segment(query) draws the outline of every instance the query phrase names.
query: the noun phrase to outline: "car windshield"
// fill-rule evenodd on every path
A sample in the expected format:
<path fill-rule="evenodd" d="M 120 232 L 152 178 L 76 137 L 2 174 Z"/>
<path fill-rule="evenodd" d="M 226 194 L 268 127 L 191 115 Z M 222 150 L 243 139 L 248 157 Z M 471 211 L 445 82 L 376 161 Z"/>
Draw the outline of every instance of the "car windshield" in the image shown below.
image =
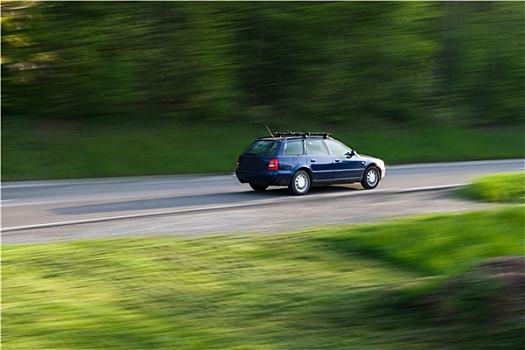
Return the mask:
<path fill-rule="evenodd" d="M 348 153 L 352 151 L 349 147 L 345 145 L 340 142 L 333 140 L 325 140 L 325 142 L 333 156 L 340 157 L 344 156 Z"/>
<path fill-rule="evenodd" d="M 272 156 L 277 155 L 279 148 L 279 142 L 270 140 L 257 140 L 250 145 L 244 152 L 245 155 L 251 155 Z"/>

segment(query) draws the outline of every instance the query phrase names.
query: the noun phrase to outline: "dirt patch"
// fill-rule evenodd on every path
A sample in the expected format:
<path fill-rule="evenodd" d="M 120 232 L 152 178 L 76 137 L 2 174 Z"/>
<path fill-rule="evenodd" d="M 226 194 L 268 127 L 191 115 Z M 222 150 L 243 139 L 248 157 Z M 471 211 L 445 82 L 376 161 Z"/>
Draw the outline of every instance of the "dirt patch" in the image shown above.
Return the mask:
<path fill-rule="evenodd" d="M 521 319 L 525 316 L 525 257 L 506 256 L 489 260 L 475 266 L 465 273 L 445 283 L 431 298 L 426 300 L 426 304 L 435 312 L 439 318 L 448 321 L 465 321 L 469 320 L 478 322 L 489 323 Z"/>

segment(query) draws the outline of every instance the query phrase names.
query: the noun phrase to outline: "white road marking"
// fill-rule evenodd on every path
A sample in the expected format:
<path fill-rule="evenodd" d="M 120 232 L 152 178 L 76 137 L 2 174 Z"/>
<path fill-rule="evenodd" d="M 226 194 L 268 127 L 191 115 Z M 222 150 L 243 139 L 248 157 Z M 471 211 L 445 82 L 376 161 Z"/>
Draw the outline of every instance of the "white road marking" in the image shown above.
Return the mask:
<path fill-rule="evenodd" d="M 291 202 L 299 200 L 313 200 L 322 199 L 328 197 L 341 197 L 361 195 L 370 195 L 368 196 L 401 193 L 405 193 L 426 191 L 449 190 L 465 184 L 454 184 L 454 185 L 422 187 L 407 189 L 365 190 L 354 192 L 346 192 L 326 194 L 321 193 L 317 194 L 310 194 L 306 197 L 300 196 L 290 196 L 245 202 L 241 203 L 235 203 L 194 207 L 165 211 L 117 216 L 76 220 L 72 221 L 65 221 L 31 225 L 8 227 L 1 229 L 2 234 L 16 234 L 16 231 L 72 225 L 93 223 L 128 219 L 161 216 L 206 211 L 251 207 L 255 206 L 271 204 Z"/>
<path fill-rule="evenodd" d="M 509 159 L 507 160 L 486 160 L 474 161 L 452 162 L 446 162 L 426 163 L 412 164 L 400 165 L 396 165 L 390 166 L 386 165 L 387 169 L 413 169 L 433 167 L 447 167 L 451 166 L 455 167 L 462 166 L 479 165 L 502 164 L 511 164 L 516 163 L 516 165 L 522 164 L 520 170 L 525 169 L 525 159 Z"/>

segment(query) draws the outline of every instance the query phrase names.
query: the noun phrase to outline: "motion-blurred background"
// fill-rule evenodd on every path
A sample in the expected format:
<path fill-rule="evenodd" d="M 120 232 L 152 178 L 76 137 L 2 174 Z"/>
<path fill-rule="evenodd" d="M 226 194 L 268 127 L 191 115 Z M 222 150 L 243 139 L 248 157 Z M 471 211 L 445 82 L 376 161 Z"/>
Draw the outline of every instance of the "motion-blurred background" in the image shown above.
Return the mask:
<path fill-rule="evenodd" d="M 352 146 L 385 158 L 388 163 L 514 157 L 523 157 L 524 85 L 525 74 L 524 27 L 524 2 L 134 2 L 2 1 L 2 74 L 3 178 L 20 179 L 201 172 L 223 172 L 233 168 L 234 158 L 253 137 L 266 133 L 265 122 L 273 129 L 327 129 Z M 212 152 L 216 155 L 198 162 L 184 161 Z M 232 141 L 217 140 L 228 135 Z"/>

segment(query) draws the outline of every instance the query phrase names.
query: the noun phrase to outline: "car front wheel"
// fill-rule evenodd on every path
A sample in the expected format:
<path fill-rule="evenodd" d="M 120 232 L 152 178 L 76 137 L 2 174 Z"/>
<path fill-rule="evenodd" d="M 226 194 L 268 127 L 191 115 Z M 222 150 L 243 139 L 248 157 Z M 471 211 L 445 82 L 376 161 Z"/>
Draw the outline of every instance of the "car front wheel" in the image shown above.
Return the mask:
<path fill-rule="evenodd" d="M 379 169 L 373 166 L 371 166 L 366 169 L 361 182 L 362 186 L 366 189 L 374 189 L 379 184 L 380 178 L 380 174 Z"/>
<path fill-rule="evenodd" d="M 311 180 L 309 175 L 306 171 L 300 170 L 295 173 L 289 186 L 290 191 L 294 194 L 297 195 L 302 195 L 306 194 L 309 190 L 311 185 Z"/>

